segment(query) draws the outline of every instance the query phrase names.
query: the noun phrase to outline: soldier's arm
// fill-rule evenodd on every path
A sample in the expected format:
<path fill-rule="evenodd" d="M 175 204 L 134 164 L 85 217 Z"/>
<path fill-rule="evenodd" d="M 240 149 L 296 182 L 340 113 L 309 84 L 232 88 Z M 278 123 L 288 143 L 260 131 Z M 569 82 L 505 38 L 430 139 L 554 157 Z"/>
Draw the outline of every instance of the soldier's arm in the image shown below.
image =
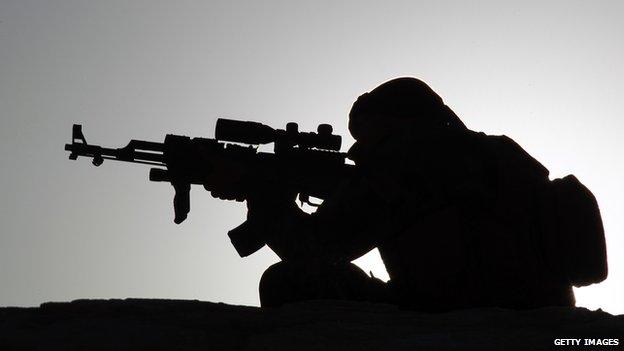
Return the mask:
<path fill-rule="evenodd" d="M 340 189 L 323 203 L 314 214 L 307 214 L 292 204 L 281 205 L 274 203 L 269 199 L 248 199 L 250 215 L 263 217 L 266 244 L 284 261 L 303 260 L 314 260 L 334 263 L 351 261 L 364 254 L 376 246 L 389 233 L 384 227 L 391 215 L 391 207 L 372 185 L 369 177 L 359 176 L 344 182 Z"/>

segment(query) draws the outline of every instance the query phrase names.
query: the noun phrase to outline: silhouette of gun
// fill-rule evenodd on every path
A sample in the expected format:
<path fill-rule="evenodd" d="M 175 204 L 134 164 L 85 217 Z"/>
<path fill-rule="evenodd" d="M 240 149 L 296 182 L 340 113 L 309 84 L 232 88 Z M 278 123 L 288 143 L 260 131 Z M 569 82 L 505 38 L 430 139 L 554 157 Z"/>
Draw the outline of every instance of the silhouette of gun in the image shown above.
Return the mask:
<path fill-rule="evenodd" d="M 224 119 L 218 119 L 215 131 L 215 139 L 190 137 L 168 134 L 163 143 L 138 140 L 131 140 L 126 147 L 118 148 L 107 148 L 87 143 L 83 134 L 81 125 L 73 124 L 72 143 L 65 145 L 65 150 L 70 152 L 69 159 L 75 160 L 80 156 L 91 157 L 93 165 L 100 166 L 107 159 L 151 165 L 157 167 L 150 169 L 149 180 L 159 182 L 170 182 L 175 189 L 174 204 L 175 216 L 174 221 L 177 225 L 185 220 L 190 210 L 190 184 L 201 184 L 210 190 L 210 184 L 206 184 L 206 180 L 218 162 L 211 162 L 217 158 L 233 160 L 243 165 L 252 177 L 238 189 L 234 200 L 243 201 L 251 189 L 267 183 L 279 184 L 294 190 L 302 203 L 318 206 L 310 201 L 311 197 L 323 199 L 344 179 L 352 172 L 353 166 L 345 164 L 346 153 L 337 152 L 341 146 L 341 137 L 333 134 L 332 126 L 324 123 L 318 126 L 317 132 L 299 132 L 297 123 L 288 123 L 285 130 L 274 129 L 262 123 Z M 257 145 L 274 143 L 274 153 L 258 152 Z"/>

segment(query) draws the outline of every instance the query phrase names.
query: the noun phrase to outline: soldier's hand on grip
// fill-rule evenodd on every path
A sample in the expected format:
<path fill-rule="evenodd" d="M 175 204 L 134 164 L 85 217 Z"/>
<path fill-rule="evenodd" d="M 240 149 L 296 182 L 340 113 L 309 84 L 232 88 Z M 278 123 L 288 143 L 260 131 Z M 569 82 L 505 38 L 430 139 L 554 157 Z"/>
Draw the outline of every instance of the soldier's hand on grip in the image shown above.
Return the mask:
<path fill-rule="evenodd" d="M 211 196 L 224 200 L 231 200 L 242 201 L 245 199 L 247 171 L 242 163 L 226 158 L 217 156 L 210 159 L 213 166 L 212 171 L 205 176 L 203 185 L 205 189 L 211 193 Z"/>

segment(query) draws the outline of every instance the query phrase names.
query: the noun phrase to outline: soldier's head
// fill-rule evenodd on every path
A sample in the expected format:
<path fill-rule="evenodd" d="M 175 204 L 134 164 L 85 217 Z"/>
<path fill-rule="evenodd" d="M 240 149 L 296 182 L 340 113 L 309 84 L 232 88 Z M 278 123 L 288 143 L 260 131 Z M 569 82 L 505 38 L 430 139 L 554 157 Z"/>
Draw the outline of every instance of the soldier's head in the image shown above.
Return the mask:
<path fill-rule="evenodd" d="M 426 134 L 448 130 L 467 129 L 464 125 L 450 108 L 445 105 L 441 97 L 434 92 L 427 84 L 415 78 L 405 77 L 390 80 L 367 93 L 361 95 L 353 105 L 349 115 L 349 129 L 352 135 L 356 140 L 355 149 L 364 150 L 375 146 L 378 142 L 408 127 L 412 130 L 416 130 L 420 133 Z M 352 149 L 349 155 L 357 157 Z"/>

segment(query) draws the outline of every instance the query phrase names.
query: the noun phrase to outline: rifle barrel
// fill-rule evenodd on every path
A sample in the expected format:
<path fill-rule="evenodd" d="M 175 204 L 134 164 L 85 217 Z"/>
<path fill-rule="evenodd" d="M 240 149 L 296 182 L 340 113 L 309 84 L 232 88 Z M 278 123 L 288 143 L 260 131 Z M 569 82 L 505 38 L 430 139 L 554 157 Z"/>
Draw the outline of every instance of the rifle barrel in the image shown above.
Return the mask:
<path fill-rule="evenodd" d="M 65 144 L 65 150 L 71 152 L 70 159 L 74 159 L 81 156 L 96 158 L 110 159 L 120 161 L 139 163 L 162 166 L 166 166 L 163 155 L 164 145 L 161 143 L 132 140 L 125 148 L 105 148 L 100 146 L 80 143 Z M 145 151 L 138 151 L 135 149 L 140 149 Z"/>

